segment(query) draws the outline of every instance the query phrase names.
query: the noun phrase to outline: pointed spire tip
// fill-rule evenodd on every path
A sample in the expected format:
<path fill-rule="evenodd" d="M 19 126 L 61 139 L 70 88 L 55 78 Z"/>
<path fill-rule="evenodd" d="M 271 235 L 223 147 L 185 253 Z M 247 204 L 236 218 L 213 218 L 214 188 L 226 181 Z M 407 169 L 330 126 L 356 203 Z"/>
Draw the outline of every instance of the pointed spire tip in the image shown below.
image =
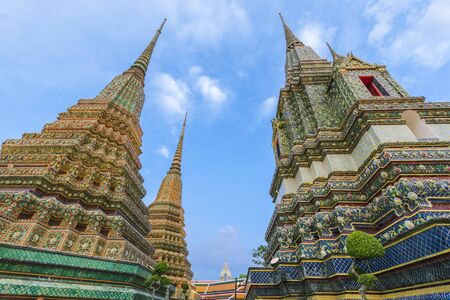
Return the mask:
<path fill-rule="evenodd" d="M 333 57 L 334 60 L 336 53 L 329 43 L 327 41 L 326 44 L 329 50 Z"/>
<path fill-rule="evenodd" d="M 181 170 L 181 163 L 182 157 L 183 143 L 185 130 L 187 117 L 187 112 L 186 112 L 181 131 L 178 144 L 173 159 L 172 164 L 168 172 L 169 173 L 173 173 L 180 174 Z"/>
<path fill-rule="evenodd" d="M 281 12 L 278 13 L 281 19 L 282 23 L 284 27 L 287 27 L 287 25 L 283 16 Z"/>
<path fill-rule="evenodd" d="M 163 27 L 164 27 L 165 24 L 167 20 L 167 18 L 164 18 L 163 21 L 158 29 L 159 32 L 161 32 Z"/>
<path fill-rule="evenodd" d="M 181 136 L 184 136 L 185 129 L 187 120 L 187 116 L 188 114 L 186 111 L 184 119 L 182 126 Z"/>
<path fill-rule="evenodd" d="M 342 57 L 342 56 L 335 51 L 327 41 L 326 44 L 331 54 L 332 54 L 333 60 L 334 61 Z"/>
<path fill-rule="evenodd" d="M 305 45 L 295 36 L 295 35 L 289 27 L 285 21 L 280 11 L 279 15 L 281 19 L 285 34 L 286 44 L 286 49 L 288 49 L 292 47 L 293 45 L 297 44 L 303 46 Z"/>
<path fill-rule="evenodd" d="M 150 42 L 141 54 L 128 70 L 125 72 L 134 72 L 143 82 L 145 78 L 145 77 L 153 52 L 154 48 L 159 37 L 161 33 L 161 31 L 166 21 L 166 17 L 164 19 L 160 26 L 156 31 L 156 32 Z"/>

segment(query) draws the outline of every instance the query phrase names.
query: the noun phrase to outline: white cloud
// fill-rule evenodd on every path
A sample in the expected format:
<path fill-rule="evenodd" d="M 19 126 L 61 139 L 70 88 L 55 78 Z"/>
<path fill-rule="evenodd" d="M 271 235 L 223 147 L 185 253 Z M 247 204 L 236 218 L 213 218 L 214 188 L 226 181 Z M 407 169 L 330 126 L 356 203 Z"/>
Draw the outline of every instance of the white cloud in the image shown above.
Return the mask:
<path fill-rule="evenodd" d="M 450 30 L 446 30 L 450 27 L 450 2 L 447 0 L 431 0 L 425 5 L 412 5 L 411 1 L 407 2 L 403 1 L 389 9 L 394 1 L 381 0 L 373 2 L 366 8 L 366 13 L 375 19 L 375 25 L 369 34 L 368 41 L 376 44 L 381 52 L 390 63 L 415 63 L 433 69 L 437 69 L 450 62 Z M 405 22 L 405 27 L 400 26 L 401 22 Z M 394 19 L 399 19 L 396 24 Z"/>
<path fill-rule="evenodd" d="M 202 104 L 206 106 L 205 108 L 214 114 L 220 113 L 220 110 L 227 101 L 227 94 L 224 89 L 220 85 L 220 81 L 217 79 L 203 74 L 203 68 L 199 66 L 191 66 L 188 71 L 188 73 L 195 89 L 195 90 L 199 92 L 203 98 L 203 102 Z"/>
<path fill-rule="evenodd" d="M 305 45 L 309 46 L 315 50 L 318 54 L 324 56 L 327 52 L 326 42 L 332 40 L 336 32 L 336 27 L 330 27 L 326 28 L 323 24 L 315 22 L 311 22 L 302 26 L 298 35 L 300 39 Z"/>
<path fill-rule="evenodd" d="M 180 1 L 176 0 L 172 0 L 162 5 L 168 7 L 167 12 L 172 14 L 174 25 L 177 29 L 175 32 L 178 38 L 189 42 L 190 43 L 213 44 L 218 45 L 223 38 L 230 35 L 245 36 L 250 30 L 250 23 L 246 12 L 239 1 L 231 0 L 217 0 L 213 1 L 193 0 Z"/>
<path fill-rule="evenodd" d="M 366 15 L 373 17 L 375 19 L 375 23 L 372 29 L 369 33 L 368 38 L 369 43 L 375 44 L 382 40 L 385 36 L 389 34 L 393 28 L 394 24 L 394 20 L 396 16 L 411 4 L 411 0 L 398 0 L 394 1 L 390 0 L 379 0 L 381 1 L 374 2 L 370 5 L 367 6 L 365 11 Z"/>
<path fill-rule="evenodd" d="M 274 116 L 277 103 L 276 98 L 273 96 L 264 100 L 261 104 L 259 110 L 259 117 L 262 118 L 267 118 L 273 116 Z"/>
<path fill-rule="evenodd" d="M 186 112 L 195 113 L 195 111 L 201 111 L 208 112 L 213 119 L 221 112 L 221 109 L 228 100 L 227 94 L 221 85 L 219 80 L 204 74 L 202 66 L 191 66 L 188 71 L 186 76 L 177 79 L 170 75 L 165 73 L 156 74 L 152 80 L 152 85 L 150 88 L 152 103 L 156 105 L 168 121 L 173 122 L 178 122 L 183 118 Z"/>
<path fill-rule="evenodd" d="M 167 159 L 169 156 L 169 151 L 167 146 L 165 145 L 161 145 L 161 147 L 157 149 L 157 151 L 156 152 L 163 157 Z"/>
<path fill-rule="evenodd" d="M 152 83 L 152 89 L 155 91 L 153 97 L 155 97 L 154 102 L 158 105 L 165 115 L 171 119 L 175 118 L 177 120 L 181 119 L 190 106 L 189 98 L 190 94 L 190 90 L 188 86 L 185 82 L 181 80 L 177 80 L 168 74 L 164 73 L 154 75 Z"/>
<path fill-rule="evenodd" d="M 213 110 L 217 110 L 224 104 L 227 99 L 227 95 L 220 86 L 218 80 L 205 75 L 201 75 L 197 81 L 197 86 L 200 90 L 203 96 L 205 101 Z"/>

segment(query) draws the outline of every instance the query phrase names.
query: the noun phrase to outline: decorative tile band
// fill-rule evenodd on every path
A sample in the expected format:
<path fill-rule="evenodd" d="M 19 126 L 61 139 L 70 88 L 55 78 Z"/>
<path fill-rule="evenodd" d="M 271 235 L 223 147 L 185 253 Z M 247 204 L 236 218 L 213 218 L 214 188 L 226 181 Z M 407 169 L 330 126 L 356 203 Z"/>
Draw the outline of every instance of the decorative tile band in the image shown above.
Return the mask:
<path fill-rule="evenodd" d="M 3 244 L 0 244 L 0 273 L 44 275 L 48 277 L 63 278 L 77 280 L 114 282 L 118 284 L 128 284 L 138 286 L 142 286 L 143 282 L 150 274 L 150 270 L 136 264 L 126 262 L 112 261 L 102 259 L 90 258 L 69 254 L 58 253 Z"/>
<path fill-rule="evenodd" d="M 39 296 L 65 298 L 76 299 L 76 298 L 85 299 L 138 300 L 150 299 L 150 295 L 142 290 L 130 288 L 95 284 L 84 284 L 38 280 L 35 279 L 31 280 L 7 278 L 1 278 L 0 283 L 0 295 L 19 296 Z"/>
<path fill-rule="evenodd" d="M 435 255 L 447 253 L 450 248 L 450 226 L 444 225 L 435 225 L 417 234 L 407 238 L 387 248 L 384 256 L 379 258 L 366 261 L 358 261 L 357 263 L 367 271 L 381 273 L 389 269 L 405 264 L 410 264 Z M 281 265 L 274 270 L 267 269 L 265 270 L 251 269 L 249 275 L 249 281 L 252 284 L 274 284 L 286 280 L 302 280 L 309 277 L 328 278 L 338 275 L 347 275 L 353 260 L 352 258 L 341 257 L 335 258 L 332 255 L 330 259 L 314 261 L 307 259 L 295 265 Z M 449 279 L 450 277 L 450 268 L 446 271 Z"/>

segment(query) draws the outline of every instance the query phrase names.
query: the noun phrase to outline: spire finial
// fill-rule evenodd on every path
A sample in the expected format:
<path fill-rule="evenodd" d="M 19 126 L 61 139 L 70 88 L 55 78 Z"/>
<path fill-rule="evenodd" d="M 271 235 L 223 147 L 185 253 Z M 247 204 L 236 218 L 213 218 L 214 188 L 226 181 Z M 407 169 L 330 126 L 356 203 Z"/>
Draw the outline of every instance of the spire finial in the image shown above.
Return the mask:
<path fill-rule="evenodd" d="M 165 23 L 167 20 L 167 18 L 164 18 L 163 21 L 158 29 L 159 32 L 161 32 L 163 27 L 164 27 Z"/>
<path fill-rule="evenodd" d="M 187 118 L 187 112 L 186 112 L 182 127 L 181 133 L 179 139 L 179 140 L 176 151 L 173 158 L 172 164 L 167 174 L 172 173 L 181 174 L 181 163 L 182 157 L 183 143 Z"/>
<path fill-rule="evenodd" d="M 155 46 L 163 27 L 164 26 L 167 19 L 165 18 L 164 17 L 163 21 L 150 42 L 138 58 L 133 64 L 127 71 L 128 72 L 133 72 L 139 76 L 142 80 L 144 80 L 147 69 Z"/>
<path fill-rule="evenodd" d="M 329 43 L 327 41 L 326 43 L 327 47 L 328 47 L 331 54 L 332 54 L 333 60 L 334 61 L 336 61 L 338 59 L 344 57 L 336 53 Z"/>
<path fill-rule="evenodd" d="M 185 116 L 183 123 L 183 135 L 184 133 L 184 129 L 186 125 L 186 122 L 188 114 L 186 111 Z"/>
<path fill-rule="evenodd" d="M 304 45 L 294 34 L 290 28 L 289 28 L 282 15 L 280 11 L 279 15 L 281 19 L 283 26 L 285 34 L 286 44 L 286 49 L 288 49 L 295 45 L 297 45 L 304 46 Z"/>
<path fill-rule="evenodd" d="M 286 26 L 287 26 L 287 25 L 281 12 L 279 12 L 279 15 L 281 19 L 283 25 Z"/>

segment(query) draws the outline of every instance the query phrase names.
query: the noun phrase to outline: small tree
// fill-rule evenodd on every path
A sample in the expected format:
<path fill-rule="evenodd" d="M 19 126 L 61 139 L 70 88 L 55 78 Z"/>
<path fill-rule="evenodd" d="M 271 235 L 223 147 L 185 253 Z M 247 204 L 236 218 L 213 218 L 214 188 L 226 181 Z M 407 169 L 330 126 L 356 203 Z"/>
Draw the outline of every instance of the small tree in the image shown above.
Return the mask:
<path fill-rule="evenodd" d="M 238 279 L 246 278 L 248 276 L 245 274 L 240 274 L 238 277 Z"/>
<path fill-rule="evenodd" d="M 156 290 L 158 290 L 162 287 L 166 287 L 171 284 L 171 280 L 163 275 L 167 272 L 168 268 L 169 270 L 169 266 L 167 263 L 163 262 L 158 262 L 155 266 L 153 271 L 149 277 L 145 280 L 144 284 L 147 288 L 152 290 L 152 299 L 154 299 Z"/>
<path fill-rule="evenodd" d="M 256 249 L 252 249 L 252 261 L 255 265 L 259 265 L 263 266 L 265 265 L 265 261 L 264 256 L 265 256 L 268 249 L 267 246 L 261 245 Z"/>
<path fill-rule="evenodd" d="M 187 299 L 190 286 L 189 285 L 187 282 L 183 282 L 181 285 L 182 291 L 182 297 L 183 299 Z"/>
<path fill-rule="evenodd" d="M 373 258 L 380 257 L 384 255 L 385 250 L 383 246 L 379 240 L 372 236 L 360 231 L 353 231 L 347 238 L 346 243 L 347 253 L 355 259 L 368 259 Z M 354 277 L 357 282 L 361 284 L 361 287 L 359 291 L 362 299 L 366 299 L 366 293 L 367 289 L 373 287 L 378 279 L 375 275 L 365 272 L 364 270 L 355 268 L 355 263 L 354 261 L 350 269 L 349 275 Z"/>

